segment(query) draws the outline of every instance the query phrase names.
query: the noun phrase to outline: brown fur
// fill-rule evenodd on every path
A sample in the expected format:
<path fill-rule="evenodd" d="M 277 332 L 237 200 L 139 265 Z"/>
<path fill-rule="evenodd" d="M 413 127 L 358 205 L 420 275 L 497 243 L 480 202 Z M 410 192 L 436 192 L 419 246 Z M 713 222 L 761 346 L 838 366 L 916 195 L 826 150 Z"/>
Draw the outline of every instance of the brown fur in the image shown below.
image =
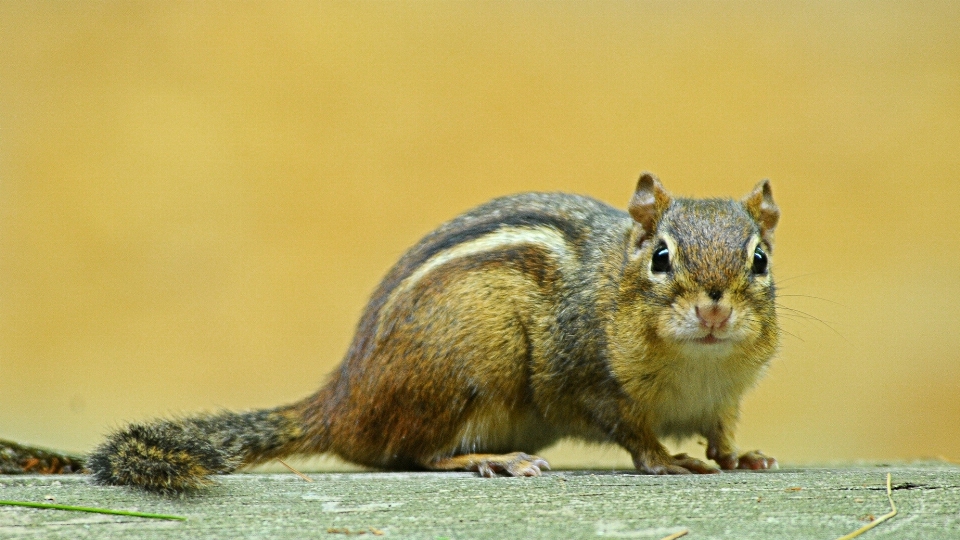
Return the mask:
<path fill-rule="evenodd" d="M 700 434 L 708 439 L 708 456 L 724 468 L 767 468 L 776 462 L 756 452 L 738 456 L 732 439 L 740 400 L 775 352 L 778 338 L 772 276 L 752 272 L 755 245 L 770 253 L 778 214 L 767 182 L 762 182 L 744 201 L 673 199 L 652 174 L 642 175 L 627 214 L 585 197 L 557 194 L 527 194 L 497 199 L 441 226 L 405 254 L 374 293 L 343 363 L 322 389 L 302 402 L 276 410 L 162 421 L 117 432 L 93 454 L 90 463 L 98 481 L 109 484 L 129 484 L 168 493 L 203 486 L 204 477 L 286 454 L 332 452 L 355 463 L 384 468 L 466 469 L 484 474 L 535 475 L 547 464 L 533 453 L 565 437 L 617 443 L 631 453 L 638 469 L 648 473 L 714 472 L 705 462 L 684 455 L 670 456 L 659 439 Z M 653 272 L 650 257 L 665 245 L 670 249 L 670 272 Z"/>

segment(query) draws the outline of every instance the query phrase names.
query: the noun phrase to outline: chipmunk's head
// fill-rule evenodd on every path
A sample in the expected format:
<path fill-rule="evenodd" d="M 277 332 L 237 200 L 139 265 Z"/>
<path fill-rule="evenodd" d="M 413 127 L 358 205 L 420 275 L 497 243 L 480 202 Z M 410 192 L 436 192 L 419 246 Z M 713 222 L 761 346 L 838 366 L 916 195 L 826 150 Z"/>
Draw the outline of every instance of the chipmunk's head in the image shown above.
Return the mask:
<path fill-rule="evenodd" d="M 763 180 L 741 202 L 730 199 L 687 199 L 671 197 L 653 174 L 644 173 L 628 208 L 634 221 L 626 275 L 639 309 L 646 312 L 642 319 L 650 323 L 643 331 L 647 338 L 658 340 L 665 346 L 706 354 L 726 354 L 738 349 L 757 347 L 758 343 L 775 347 L 777 336 L 775 297 L 771 258 L 774 233 L 780 213 L 773 200 L 769 181 Z"/>

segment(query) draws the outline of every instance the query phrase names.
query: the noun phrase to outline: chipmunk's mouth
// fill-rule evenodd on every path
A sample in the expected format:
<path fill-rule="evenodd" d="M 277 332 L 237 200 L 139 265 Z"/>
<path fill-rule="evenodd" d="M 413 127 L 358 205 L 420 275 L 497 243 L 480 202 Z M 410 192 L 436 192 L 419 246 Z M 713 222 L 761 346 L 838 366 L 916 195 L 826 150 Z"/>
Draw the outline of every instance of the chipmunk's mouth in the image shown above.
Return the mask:
<path fill-rule="evenodd" d="M 708 345 L 721 343 L 726 341 L 726 339 L 717 337 L 711 333 L 705 337 L 696 339 L 694 341 L 701 344 L 706 344 Z"/>

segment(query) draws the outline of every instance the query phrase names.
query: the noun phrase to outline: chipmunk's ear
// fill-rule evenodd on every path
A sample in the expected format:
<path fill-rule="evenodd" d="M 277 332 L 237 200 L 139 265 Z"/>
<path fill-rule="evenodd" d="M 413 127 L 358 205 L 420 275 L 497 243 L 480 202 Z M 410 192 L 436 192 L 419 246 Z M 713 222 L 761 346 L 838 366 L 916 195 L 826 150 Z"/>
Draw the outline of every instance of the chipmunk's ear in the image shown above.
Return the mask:
<path fill-rule="evenodd" d="M 638 244 L 649 238 L 652 234 L 657 222 L 671 202 L 671 197 L 663 188 L 658 178 L 653 173 L 645 172 L 640 176 L 636 190 L 628 206 L 628 211 L 641 230 L 638 240 Z"/>
<path fill-rule="evenodd" d="M 771 247 L 773 246 L 773 238 L 774 232 L 780 217 L 780 211 L 773 199 L 769 180 L 764 179 L 756 186 L 752 192 L 743 199 L 743 203 L 747 210 L 756 221 L 759 226 L 762 239 Z"/>

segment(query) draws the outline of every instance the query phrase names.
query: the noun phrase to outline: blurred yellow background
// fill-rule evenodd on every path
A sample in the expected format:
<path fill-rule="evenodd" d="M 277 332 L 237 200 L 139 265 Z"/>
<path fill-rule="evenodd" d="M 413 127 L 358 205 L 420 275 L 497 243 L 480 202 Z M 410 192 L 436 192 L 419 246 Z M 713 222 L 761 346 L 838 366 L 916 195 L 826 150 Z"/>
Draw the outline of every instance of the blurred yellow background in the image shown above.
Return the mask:
<path fill-rule="evenodd" d="M 348 2 L 0 2 L 0 437 L 78 451 L 90 450 L 106 431 L 130 420 L 216 408 L 252 408 L 293 401 L 313 391 L 340 360 L 368 294 L 404 250 L 441 222 L 496 195 L 533 190 L 579 192 L 624 208 L 640 170 L 654 170 L 674 194 L 740 197 L 767 176 L 783 213 L 774 261 L 785 305 L 811 317 L 783 312 L 784 344 L 767 377 L 746 400 L 738 442 L 793 463 L 960 455 L 960 2 Z M 623 451 L 565 444 L 544 453 L 560 465 L 627 464 Z"/>

